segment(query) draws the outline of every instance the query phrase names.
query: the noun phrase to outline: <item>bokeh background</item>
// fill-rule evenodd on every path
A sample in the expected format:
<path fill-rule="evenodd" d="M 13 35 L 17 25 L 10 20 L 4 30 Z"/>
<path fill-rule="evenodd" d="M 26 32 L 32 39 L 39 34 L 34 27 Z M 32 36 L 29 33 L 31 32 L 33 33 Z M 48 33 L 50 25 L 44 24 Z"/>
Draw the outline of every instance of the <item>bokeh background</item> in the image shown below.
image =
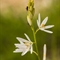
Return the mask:
<path fill-rule="evenodd" d="M 38 60 L 36 55 L 33 53 L 31 56 L 30 52 L 29 52 L 24 56 L 22 58 L 21 53 L 14 53 L 12 52 L 16 49 L 14 45 L 15 43 L 19 43 L 17 39 L 16 40 L 17 35 L 19 37 L 25 38 L 26 39 L 24 35 L 24 33 L 28 34 L 28 35 L 32 41 L 34 41 L 33 39 L 33 35 L 30 27 L 27 23 L 27 19 L 26 18 L 27 14 L 26 7 L 28 3 L 28 0 L 0 0 L 0 60 Z M 41 15 L 41 20 L 43 20 L 47 15 L 49 18 L 49 19 L 47 23 L 47 25 L 51 25 L 49 24 L 55 25 L 55 27 L 51 29 L 50 30 L 54 32 L 53 34 L 49 34 L 42 31 L 38 31 L 37 36 L 36 34 L 37 40 L 38 48 L 41 60 L 42 60 L 43 56 L 43 45 L 46 44 L 47 46 L 47 60 L 60 60 L 60 0 L 35 0 L 35 13 L 33 21 L 33 23 L 36 31 L 37 28 L 36 19 L 37 21 L 38 13 L 42 14 Z"/>

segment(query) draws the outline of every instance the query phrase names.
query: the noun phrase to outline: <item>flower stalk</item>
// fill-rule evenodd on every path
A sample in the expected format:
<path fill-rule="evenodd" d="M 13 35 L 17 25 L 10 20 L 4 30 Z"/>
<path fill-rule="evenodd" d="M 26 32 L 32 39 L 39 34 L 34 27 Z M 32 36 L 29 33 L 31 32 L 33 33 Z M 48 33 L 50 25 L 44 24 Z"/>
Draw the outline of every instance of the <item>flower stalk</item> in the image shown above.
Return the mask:
<path fill-rule="evenodd" d="M 27 21 L 30 26 L 32 26 L 32 22 L 35 10 L 34 7 L 34 0 L 29 0 L 27 8 L 27 13 L 28 11 L 27 17 Z"/>
<path fill-rule="evenodd" d="M 34 39 L 35 45 L 38 56 L 38 60 L 40 60 L 38 49 L 37 45 L 36 36 L 33 26 L 32 28 Z"/>
<path fill-rule="evenodd" d="M 27 21 L 31 28 L 33 33 L 34 41 L 33 43 L 30 38 L 29 38 L 27 34 L 24 34 L 27 39 L 24 39 L 20 37 L 16 37 L 16 39 L 21 43 L 17 44 L 13 44 L 15 45 L 17 49 L 14 51 L 12 52 L 17 53 L 22 52 L 21 56 L 23 56 L 28 52 L 30 51 L 31 54 L 34 53 L 37 55 L 38 59 L 39 60 L 40 60 L 39 51 L 38 52 L 38 47 L 36 39 L 36 33 L 40 30 L 41 30 L 45 32 L 50 33 L 50 34 L 54 32 L 47 30 L 48 29 L 54 27 L 54 25 L 51 25 L 45 26 L 46 22 L 47 24 L 48 18 L 47 16 L 41 23 L 41 18 L 39 13 L 38 16 L 37 25 L 38 27 L 36 31 L 35 30 L 32 22 L 35 11 L 34 4 L 34 0 L 29 0 L 27 8 L 26 8 L 28 13 L 27 14 Z M 46 44 L 44 44 L 43 51 L 43 60 L 46 60 Z M 34 42 L 36 49 L 36 53 L 33 49 L 33 44 Z"/>
<path fill-rule="evenodd" d="M 34 6 L 34 0 L 29 0 L 28 6 L 28 10 L 26 11 L 28 11 L 27 20 L 28 24 L 30 25 L 33 32 L 34 40 L 37 53 L 35 52 L 34 52 L 38 57 L 39 60 L 40 60 L 39 53 L 38 54 L 38 49 L 37 45 L 35 32 L 32 22 L 35 11 Z"/>

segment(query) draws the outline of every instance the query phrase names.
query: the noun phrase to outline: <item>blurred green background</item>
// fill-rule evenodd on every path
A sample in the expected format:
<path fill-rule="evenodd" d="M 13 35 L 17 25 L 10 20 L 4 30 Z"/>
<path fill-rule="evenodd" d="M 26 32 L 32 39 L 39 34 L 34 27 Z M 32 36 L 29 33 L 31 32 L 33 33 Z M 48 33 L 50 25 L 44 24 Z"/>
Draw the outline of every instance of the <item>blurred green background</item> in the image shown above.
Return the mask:
<path fill-rule="evenodd" d="M 25 56 L 23 56 L 22 58 L 21 53 L 14 53 L 12 52 L 16 49 L 14 45 L 15 43 L 19 43 L 16 39 L 16 37 L 20 37 L 25 38 L 24 33 L 28 34 L 28 35 L 32 41 L 34 41 L 33 39 L 33 35 L 30 27 L 27 23 L 27 19 L 26 18 L 27 14 L 26 7 L 28 3 L 28 0 L 21 0 L 23 1 L 19 0 L 0 0 L 0 60 L 38 60 L 36 55 L 34 53 L 31 55 L 29 51 Z M 47 60 L 60 60 L 60 0 L 35 0 L 35 15 L 33 21 L 33 23 L 36 31 L 37 28 L 36 19 L 37 21 L 38 13 L 42 14 L 41 15 L 41 19 L 43 20 L 47 15 L 49 18 L 49 19 L 47 23 L 47 25 L 56 25 L 51 29 L 50 30 L 54 32 L 53 34 L 49 34 L 42 31 L 38 31 L 37 36 L 36 34 L 37 40 L 38 48 L 41 60 L 42 60 L 43 56 L 43 46 L 46 42 L 47 48 Z"/>

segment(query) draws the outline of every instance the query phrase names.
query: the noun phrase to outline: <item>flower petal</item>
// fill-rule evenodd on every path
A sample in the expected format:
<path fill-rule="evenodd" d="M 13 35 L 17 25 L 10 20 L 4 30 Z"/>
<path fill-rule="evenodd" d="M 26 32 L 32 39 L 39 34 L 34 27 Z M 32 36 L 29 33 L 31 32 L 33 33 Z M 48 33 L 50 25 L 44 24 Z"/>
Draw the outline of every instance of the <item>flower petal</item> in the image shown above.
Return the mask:
<path fill-rule="evenodd" d="M 40 27 L 40 22 L 41 18 L 40 20 L 40 14 L 38 14 L 38 18 L 37 23 L 38 27 Z"/>
<path fill-rule="evenodd" d="M 22 52 L 21 56 L 25 55 L 29 50 L 29 48 L 27 49 L 26 50 Z"/>
<path fill-rule="evenodd" d="M 44 44 L 43 51 L 43 60 L 46 60 L 46 44 Z"/>
<path fill-rule="evenodd" d="M 47 25 L 49 26 L 45 26 L 44 29 L 46 29 L 54 27 L 54 25 Z"/>
<path fill-rule="evenodd" d="M 44 24 L 45 25 L 48 19 L 48 17 L 47 17 L 42 21 L 41 26 Z"/>
<path fill-rule="evenodd" d="M 40 30 L 41 30 L 48 33 L 54 33 L 52 31 L 46 30 L 40 28 Z"/>
<path fill-rule="evenodd" d="M 41 20 L 40 17 L 41 19 L 40 14 L 39 12 L 38 19 L 39 24 Z"/>
<path fill-rule="evenodd" d="M 16 37 L 16 38 L 20 43 L 25 42 L 29 42 L 27 40 L 19 37 Z"/>
<path fill-rule="evenodd" d="M 26 48 L 25 44 L 14 44 L 17 48 L 22 49 Z"/>
<path fill-rule="evenodd" d="M 39 27 L 40 26 L 38 20 L 37 21 L 37 26 Z"/>
<path fill-rule="evenodd" d="M 25 37 L 30 41 L 30 39 L 27 34 L 24 33 Z"/>
<path fill-rule="evenodd" d="M 21 49 L 16 49 L 16 50 L 12 52 L 17 53 L 24 51 Z"/>
<path fill-rule="evenodd" d="M 32 55 L 33 49 L 32 45 L 31 44 L 31 48 L 30 51 Z"/>

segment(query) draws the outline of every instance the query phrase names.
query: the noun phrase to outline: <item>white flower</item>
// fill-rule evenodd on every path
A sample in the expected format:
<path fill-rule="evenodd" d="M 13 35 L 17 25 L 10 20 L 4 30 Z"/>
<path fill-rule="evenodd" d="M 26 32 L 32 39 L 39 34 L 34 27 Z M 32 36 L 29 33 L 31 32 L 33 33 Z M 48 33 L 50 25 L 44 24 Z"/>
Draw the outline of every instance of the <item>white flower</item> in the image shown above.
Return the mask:
<path fill-rule="evenodd" d="M 32 55 L 33 50 L 33 46 L 32 48 L 33 42 L 31 42 L 30 38 L 26 35 L 28 34 L 24 34 L 27 39 L 27 40 L 22 38 L 16 37 L 16 38 L 20 43 L 21 44 L 16 44 L 14 45 L 18 48 L 14 51 L 12 52 L 19 53 L 17 52 L 22 52 L 21 56 L 22 55 L 23 56 L 24 55 L 29 51 L 30 51 Z"/>
<path fill-rule="evenodd" d="M 48 20 L 48 17 L 45 18 L 42 22 L 41 24 L 41 22 L 40 13 L 38 16 L 37 24 L 40 30 L 44 31 L 48 33 L 54 33 L 51 31 L 45 29 L 48 29 L 54 27 L 54 25 L 50 25 L 46 26 L 45 25 Z"/>

